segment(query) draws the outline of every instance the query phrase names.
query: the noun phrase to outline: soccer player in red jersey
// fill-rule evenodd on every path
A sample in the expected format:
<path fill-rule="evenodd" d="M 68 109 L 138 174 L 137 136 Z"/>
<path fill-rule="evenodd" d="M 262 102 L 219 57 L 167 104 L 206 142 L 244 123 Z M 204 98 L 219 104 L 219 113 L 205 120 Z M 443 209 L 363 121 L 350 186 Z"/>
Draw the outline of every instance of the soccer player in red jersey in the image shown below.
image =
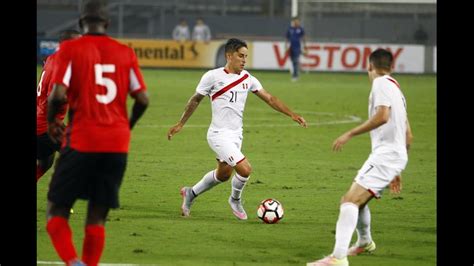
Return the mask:
<path fill-rule="evenodd" d="M 43 176 L 46 171 L 50 169 L 53 163 L 56 151 L 59 151 L 60 147 L 60 143 L 53 143 L 47 133 L 47 106 L 48 102 L 47 100 L 52 88 L 51 79 L 53 70 L 55 53 L 52 53 L 47 59 L 44 65 L 40 80 L 37 89 L 37 159 L 36 182 Z M 65 30 L 60 33 L 59 38 L 59 42 L 61 43 L 66 40 L 73 39 L 80 37 L 81 35 L 77 30 Z M 58 119 L 63 120 L 67 110 L 66 105 L 57 115 Z"/>
<path fill-rule="evenodd" d="M 109 209 L 119 207 L 119 191 L 126 166 L 131 130 L 148 105 L 148 98 L 144 81 L 134 51 L 130 48 L 105 35 L 109 20 L 105 4 L 100 1 L 92 0 L 84 3 L 79 23 L 84 33 L 83 37 L 63 43 L 57 54 L 52 80 L 53 89 L 48 101 L 48 132 L 54 141 L 62 141 L 60 155 L 50 185 L 48 193 L 47 224 L 46 229 L 59 256 L 68 265 L 83 265 L 94 266 L 98 264 L 104 248 L 105 236 L 105 224 Z M 68 224 L 69 210 L 77 199 L 88 199 L 88 205 L 82 253 L 82 257 L 79 261 L 72 239 L 72 231 Z M 69 104 L 68 124 L 65 129 L 56 115 L 65 103 Z M 130 119 L 128 119 L 126 101 L 129 94 L 135 99 Z"/>

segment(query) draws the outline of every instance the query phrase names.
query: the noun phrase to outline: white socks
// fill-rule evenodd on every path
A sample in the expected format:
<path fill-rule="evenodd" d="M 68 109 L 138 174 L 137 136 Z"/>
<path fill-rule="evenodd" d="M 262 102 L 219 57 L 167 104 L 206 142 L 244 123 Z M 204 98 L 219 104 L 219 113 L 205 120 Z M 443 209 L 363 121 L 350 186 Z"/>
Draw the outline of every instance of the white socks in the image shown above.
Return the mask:
<path fill-rule="evenodd" d="M 222 183 L 222 181 L 218 180 L 215 174 L 216 170 L 213 170 L 204 175 L 204 176 L 201 180 L 192 187 L 193 196 L 195 197 L 210 189 L 218 184 Z M 243 177 L 235 173 L 231 180 L 232 186 L 232 190 L 231 197 L 237 200 L 241 198 L 242 191 L 245 185 L 249 178 L 250 177 Z"/>
<path fill-rule="evenodd" d="M 237 173 L 236 172 L 232 178 L 232 188 L 231 197 L 236 200 L 239 200 L 241 197 L 242 191 L 245 185 L 249 178 L 250 177 L 243 177 L 241 176 Z"/>
<path fill-rule="evenodd" d="M 332 255 L 339 259 L 346 258 L 352 236 L 356 227 L 358 219 L 359 210 L 358 206 L 351 202 L 347 202 L 340 205 L 340 211 L 339 216 L 336 227 L 336 240 L 334 250 Z"/>
<path fill-rule="evenodd" d="M 371 243 L 372 239 L 370 229 L 371 216 L 368 204 L 366 204 L 363 209 L 359 209 L 359 215 L 357 224 L 356 229 L 358 237 L 358 239 L 356 245 L 360 247 L 361 246 L 365 246 Z"/>
<path fill-rule="evenodd" d="M 201 180 L 192 187 L 193 195 L 195 197 L 200 194 L 208 190 L 218 184 L 222 182 L 223 181 L 218 180 L 216 176 L 215 175 L 215 171 L 217 170 L 213 170 L 204 175 L 204 176 Z"/>

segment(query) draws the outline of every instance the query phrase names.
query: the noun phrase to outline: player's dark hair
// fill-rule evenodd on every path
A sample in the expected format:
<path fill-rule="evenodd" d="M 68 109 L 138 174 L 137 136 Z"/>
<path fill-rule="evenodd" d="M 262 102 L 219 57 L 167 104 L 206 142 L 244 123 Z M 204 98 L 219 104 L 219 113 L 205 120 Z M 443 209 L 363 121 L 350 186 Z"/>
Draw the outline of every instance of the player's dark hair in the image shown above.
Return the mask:
<path fill-rule="evenodd" d="M 80 32 L 76 30 L 72 29 L 66 29 L 68 30 L 64 30 L 59 33 L 59 42 L 62 42 L 66 40 L 72 39 L 74 35 L 80 35 Z"/>
<path fill-rule="evenodd" d="M 379 48 L 371 53 L 369 57 L 369 62 L 373 64 L 375 68 L 384 70 L 391 71 L 393 62 L 393 57 L 392 53 L 387 50 Z"/>
<path fill-rule="evenodd" d="M 248 48 L 246 42 L 243 41 L 239 39 L 233 38 L 232 38 L 228 40 L 225 46 L 225 53 L 233 53 L 237 51 L 242 47 L 244 47 Z"/>
<path fill-rule="evenodd" d="M 84 23 L 89 24 L 96 24 L 101 23 L 108 24 L 109 18 L 109 17 L 106 5 L 106 0 L 88 0 L 83 4 L 81 13 L 79 21 L 79 25 L 82 27 Z"/>

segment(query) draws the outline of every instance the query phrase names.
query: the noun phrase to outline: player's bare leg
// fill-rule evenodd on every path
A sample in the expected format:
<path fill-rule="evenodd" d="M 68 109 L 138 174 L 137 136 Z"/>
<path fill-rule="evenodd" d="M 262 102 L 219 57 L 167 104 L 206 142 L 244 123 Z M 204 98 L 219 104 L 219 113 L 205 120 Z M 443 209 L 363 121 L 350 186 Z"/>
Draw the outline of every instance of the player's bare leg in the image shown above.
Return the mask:
<path fill-rule="evenodd" d="M 241 220 L 245 220 L 248 218 L 246 213 L 243 207 L 241 197 L 243 189 L 249 178 L 252 170 L 250 163 L 247 159 L 243 159 L 242 161 L 237 164 L 234 168 L 236 172 L 232 178 L 232 191 L 228 201 L 232 209 L 233 213 L 237 218 Z"/>
<path fill-rule="evenodd" d="M 234 169 L 229 165 L 225 162 L 222 162 L 218 161 L 217 164 L 216 174 L 216 178 L 222 182 L 228 181 L 231 176 Z"/>

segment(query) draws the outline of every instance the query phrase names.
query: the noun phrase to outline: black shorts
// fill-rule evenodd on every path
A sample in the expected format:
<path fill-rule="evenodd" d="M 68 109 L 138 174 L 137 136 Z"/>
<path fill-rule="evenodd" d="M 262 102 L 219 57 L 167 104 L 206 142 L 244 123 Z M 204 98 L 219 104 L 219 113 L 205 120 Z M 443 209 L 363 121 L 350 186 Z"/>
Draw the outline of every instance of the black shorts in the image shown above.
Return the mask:
<path fill-rule="evenodd" d="M 59 206 L 70 208 L 78 198 L 88 200 L 92 203 L 112 208 L 119 208 L 119 191 L 126 167 L 127 159 L 127 153 L 87 153 L 79 152 L 67 147 L 62 149 L 51 181 L 48 193 L 48 200 Z"/>
<path fill-rule="evenodd" d="M 45 159 L 56 152 L 60 150 L 61 144 L 61 143 L 56 144 L 52 142 L 52 141 L 47 133 L 45 133 L 41 135 L 37 135 L 37 150 L 36 159 L 41 160 L 41 159 Z"/>

